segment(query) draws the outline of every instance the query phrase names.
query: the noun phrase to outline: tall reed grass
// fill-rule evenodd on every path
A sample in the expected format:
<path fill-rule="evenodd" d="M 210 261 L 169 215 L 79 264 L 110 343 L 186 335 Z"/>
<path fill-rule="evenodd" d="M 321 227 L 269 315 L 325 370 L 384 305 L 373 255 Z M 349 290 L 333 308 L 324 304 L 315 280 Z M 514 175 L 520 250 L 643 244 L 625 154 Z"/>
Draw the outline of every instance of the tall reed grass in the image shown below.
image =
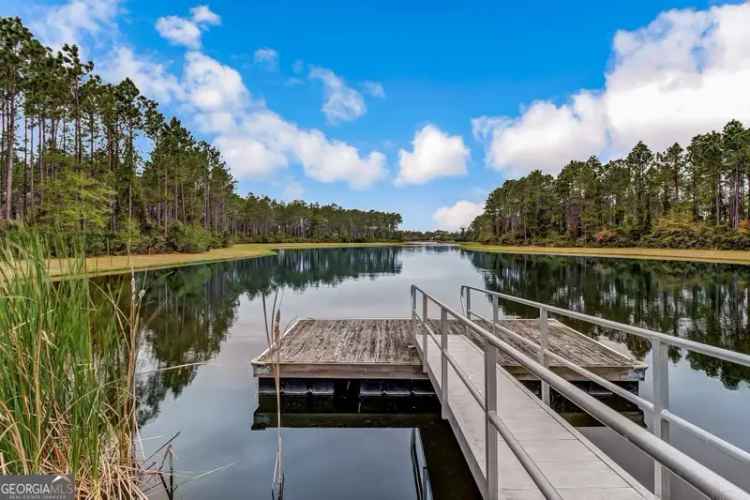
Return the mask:
<path fill-rule="evenodd" d="M 89 279 L 51 280 L 46 257 L 52 253 L 65 256 L 72 275 L 82 275 L 84 268 L 84 256 L 80 248 L 65 252 L 65 248 L 52 248 L 48 241 L 35 234 L 22 234 L 0 242 L 0 474 L 69 473 L 74 475 L 79 498 L 143 498 L 138 482 L 138 472 L 134 455 L 135 415 L 134 376 L 137 349 L 138 297 L 132 280 L 129 301 L 97 288 Z M 127 311 L 117 305 L 130 302 Z"/>

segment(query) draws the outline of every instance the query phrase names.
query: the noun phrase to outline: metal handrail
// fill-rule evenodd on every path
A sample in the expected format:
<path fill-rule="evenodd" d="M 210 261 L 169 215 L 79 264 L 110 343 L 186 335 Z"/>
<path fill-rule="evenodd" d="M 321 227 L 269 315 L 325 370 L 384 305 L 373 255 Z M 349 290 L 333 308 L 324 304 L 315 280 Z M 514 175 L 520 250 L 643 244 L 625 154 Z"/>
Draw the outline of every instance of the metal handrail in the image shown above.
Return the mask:
<path fill-rule="evenodd" d="M 652 341 L 656 341 L 734 363 L 750 367 L 750 355 L 745 354 L 666 334 L 648 329 L 625 324 L 578 312 L 502 293 L 462 284 L 461 290 L 472 290 L 538 309 L 544 309 L 549 312 L 590 323 L 607 328 L 629 333 Z"/>
<path fill-rule="evenodd" d="M 622 387 L 615 384 L 591 371 L 584 368 L 551 351 L 546 351 L 545 356 L 553 359 L 572 371 L 592 381 L 616 394 L 646 411 L 653 411 L 654 407 L 653 403 L 644 399 Z M 504 332 L 532 349 L 542 349 L 541 345 L 511 330 L 500 327 Z M 478 313 L 472 312 L 466 315 L 470 320 L 472 316 L 478 317 L 488 323 L 493 323 Z"/>
<path fill-rule="evenodd" d="M 700 492 L 714 499 L 737 499 L 750 500 L 750 494 L 689 456 L 594 398 L 532 358 L 430 295 L 416 285 L 411 285 L 412 316 L 417 319 L 417 292 L 423 295 L 423 311 L 426 311 L 428 301 L 437 305 L 441 311 L 441 320 L 445 320 L 448 314 L 486 341 L 482 347 L 485 354 L 485 373 L 490 369 L 494 370 L 494 365 L 487 362 L 498 349 L 512 357 L 528 370 L 563 396 L 634 444 L 660 464 L 690 484 Z M 487 482 L 485 486 L 489 498 L 497 498 L 497 494 L 489 480 L 493 476 L 496 484 L 488 455 Z M 440 386 L 443 392 L 442 405 L 447 405 L 447 387 L 444 380 L 448 360 L 443 355 L 443 370 L 444 384 Z M 668 497 L 669 488 L 659 489 L 660 478 L 655 478 L 657 496 Z M 526 469 L 536 484 L 549 484 L 545 477 L 536 478 L 532 470 Z M 491 421 L 491 404 L 486 404 L 487 421 Z M 655 403 L 655 409 L 660 416 L 665 408 Z M 558 312 L 550 306 L 539 304 L 551 312 Z M 490 435 L 486 433 L 486 448 L 490 443 Z M 485 387 L 485 398 L 493 397 Z M 661 355 L 666 359 L 666 349 L 662 349 Z M 423 313 L 422 322 L 426 323 L 427 315 Z M 485 375 L 485 385 L 492 378 Z M 526 301 L 530 305 L 538 307 L 537 303 Z M 494 474 L 497 474 L 495 459 Z M 493 424 L 491 428 L 497 430 L 497 426 Z"/>
<path fill-rule="evenodd" d="M 499 498 L 498 479 L 497 433 L 499 433 L 541 492 L 550 500 L 562 500 L 561 496 L 514 436 L 496 414 L 496 386 L 486 387 L 484 399 L 469 381 L 468 377 L 453 356 L 437 342 L 436 335 L 430 326 L 426 315 L 420 316 L 413 306 L 412 316 L 420 322 L 425 331 L 422 350 L 425 360 L 427 356 L 427 344 L 425 339 L 429 338 L 441 351 L 442 366 L 441 371 L 442 381 L 440 385 L 442 394 L 441 401 L 443 417 L 447 417 L 448 403 L 446 370 L 448 362 L 485 414 L 487 424 L 485 435 L 485 449 L 487 453 L 487 459 L 484 490 L 485 498 L 494 500 Z M 458 319 L 463 319 L 460 315 L 414 285 L 412 285 L 412 298 L 415 305 L 417 289 L 423 294 L 425 308 L 428 299 L 441 307 L 441 322 L 446 321 L 448 315 Z M 496 350 L 493 346 L 494 355 L 490 354 L 491 370 L 487 370 L 487 362 L 485 368 L 491 375 L 485 377 L 485 384 L 490 378 L 496 380 Z M 443 323 L 441 335 L 445 339 L 446 331 Z M 425 363 L 426 369 L 432 371 L 430 367 Z M 487 348 L 484 355 L 487 357 Z"/>
<path fill-rule="evenodd" d="M 678 347 L 745 366 L 750 367 L 750 356 L 740 353 L 638 327 L 628 325 L 538 302 L 467 285 L 461 285 L 461 294 L 469 297 L 472 290 L 493 297 L 493 311 L 497 310 L 497 298 L 519 303 L 545 311 L 631 334 L 650 340 L 654 345 L 654 351 L 663 355 L 654 357 L 655 369 L 651 371 L 656 395 L 662 400 L 653 402 L 623 389 L 584 368 L 577 365 L 554 353 L 547 351 L 544 356 L 552 358 L 579 374 L 619 395 L 649 413 L 658 432 L 660 424 L 674 424 L 696 437 L 715 446 L 721 451 L 733 458 L 750 465 L 750 452 L 735 445 L 669 411 L 669 396 L 667 362 L 665 344 Z M 499 327 L 506 333 L 532 347 L 541 348 L 543 347 L 508 329 Z M 481 316 L 470 311 L 471 299 L 467 298 L 467 316 Z M 662 438 L 669 441 L 668 430 L 662 434 Z"/>

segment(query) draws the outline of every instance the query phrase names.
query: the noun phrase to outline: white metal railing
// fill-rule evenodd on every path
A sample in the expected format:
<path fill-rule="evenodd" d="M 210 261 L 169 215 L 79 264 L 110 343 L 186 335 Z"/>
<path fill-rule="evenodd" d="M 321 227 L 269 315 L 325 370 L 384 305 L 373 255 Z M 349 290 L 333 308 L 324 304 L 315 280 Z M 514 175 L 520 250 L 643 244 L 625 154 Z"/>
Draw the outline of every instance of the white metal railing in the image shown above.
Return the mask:
<path fill-rule="evenodd" d="M 615 393 L 641 408 L 648 417 L 651 424 L 651 431 L 667 443 L 670 439 L 670 425 L 675 425 L 694 437 L 714 446 L 722 452 L 745 465 L 750 466 L 750 453 L 671 412 L 669 408 L 669 387 L 668 350 L 670 346 L 681 348 L 714 358 L 748 367 L 750 367 L 750 356 L 744 354 L 634 326 L 621 323 L 489 290 L 463 285 L 461 289 L 461 295 L 466 300 L 466 314 L 470 319 L 473 315 L 486 321 L 482 316 L 471 311 L 471 292 L 475 291 L 490 298 L 493 311 L 493 328 L 497 326 L 498 316 L 498 303 L 500 299 L 521 304 L 538 309 L 541 326 L 541 343 L 537 344 L 507 329 L 502 330 L 530 347 L 538 349 L 540 361 L 551 358 L 582 376 Z M 650 341 L 652 348 L 651 378 L 653 390 L 653 401 L 648 400 L 598 376 L 590 371 L 576 365 L 556 354 L 549 352 L 547 340 L 547 324 L 549 312 L 551 313 L 640 337 Z M 669 479 L 661 464 L 655 462 L 654 476 L 655 492 L 659 498 L 669 498 Z M 548 384 L 542 382 L 543 388 L 546 384 L 548 393 Z"/>
<path fill-rule="evenodd" d="M 500 434 L 542 493 L 549 499 L 557 499 L 561 496 L 529 457 L 498 416 L 496 391 L 497 377 L 497 348 L 510 356 L 545 383 L 548 401 L 550 387 L 594 417 L 630 441 L 660 464 L 655 489 L 662 498 L 669 498 L 668 480 L 661 480 L 663 466 L 710 498 L 750 500 L 750 494 L 674 447 L 663 436 L 668 437 L 668 423 L 675 423 L 681 426 L 686 421 L 668 412 L 668 386 L 663 375 L 659 375 L 662 388 L 654 391 L 660 403 L 651 403 L 571 363 L 576 372 L 618 393 L 630 393 L 629 399 L 661 416 L 662 427 L 656 436 L 591 396 L 543 365 L 548 357 L 563 361 L 547 349 L 543 339 L 539 359 L 534 359 L 467 317 L 459 313 L 413 284 L 411 290 L 411 316 L 423 325 L 422 352 L 426 370 L 432 370 L 427 366 L 428 338 L 440 350 L 441 368 L 440 398 L 443 417 L 447 418 L 450 412 L 448 404 L 448 368 L 449 364 L 485 413 L 485 465 L 484 484 L 480 485 L 484 498 L 490 500 L 499 499 L 497 438 Z M 468 382 L 467 375 L 447 350 L 448 317 L 452 318 L 480 338 L 485 362 L 484 398 Z M 529 341 L 497 323 L 498 299 L 512 300 L 540 309 L 543 322 L 549 312 L 585 320 L 590 320 L 609 328 L 644 331 L 653 334 L 650 338 L 663 345 L 658 357 L 666 362 L 667 341 L 673 341 L 683 347 L 692 342 L 637 328 L 494 292 L 463 286 L 461 290 L 474 290 L 490 295 L 493 306 L 493 329 L 523 340 Z M 429 302 L 434 304 L 440 309 L 440 345 L 428 320 Z M 698 437 L 721 441 L 736 451 L 745 452 L 701 429 L 705 434 L 695 433 Z M 704 353 L 720 349 L 698 343 Z M 422 294 L 422 310 L 420 315 L 417 310 L 417 295 Z M 732 358 L 739 353 L 721 352 L 721 359 Z M 467 308 L 470 313 L 470 296 L 467 300 Z M 692 423 L 683 427 L 691 431 Z"/>

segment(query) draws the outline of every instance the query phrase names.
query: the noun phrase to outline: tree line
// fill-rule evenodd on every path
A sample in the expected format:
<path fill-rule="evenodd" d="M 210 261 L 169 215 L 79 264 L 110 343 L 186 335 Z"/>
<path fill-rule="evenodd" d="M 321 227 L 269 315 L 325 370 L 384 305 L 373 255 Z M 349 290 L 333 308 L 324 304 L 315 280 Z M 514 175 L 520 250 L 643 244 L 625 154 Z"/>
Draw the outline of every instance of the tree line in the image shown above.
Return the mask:
<path fill-rule="evenodd" d="M 626 157 L 602 163 L 595 155 L 584 161 L 570 161 L 556 177 L 536 170 L 521 179 L 507 180 L 488 196 L 483 214 L 476 218 L 463 234 L 464 238 L 506 244 L 638 245 L 664 247 L 750 248 L 750 130 L 737 120 L 731 120 L 721 130 L 696 135 L 685 149 L 677 142 L 664 151 L 655 153 L 643 142 L 636 144 Z"/>
<path fill-rule="evenodd" d="M 89 251 L 196 251 L 236 241 L 365 241 L 394 238 L 402 217 L 396 213 L 344 209 L 336 205 L 310 204 L 298 201 L 285 203 L 251 194 L 243 198 L 235 190 L 236 183 L 218 149 L 192 135 L 177 118 L 164 116 L 155 101 L 144 96 L 130 78 L 116 84 L 106 82 L 94 72 L 94 63 L 83 61 L 76 45 L 64 45 L 58 52 L 44 46 L 18 18 L 0 17 L 0 231 L 11 231 L 24 225 L 84 237 Z"/>

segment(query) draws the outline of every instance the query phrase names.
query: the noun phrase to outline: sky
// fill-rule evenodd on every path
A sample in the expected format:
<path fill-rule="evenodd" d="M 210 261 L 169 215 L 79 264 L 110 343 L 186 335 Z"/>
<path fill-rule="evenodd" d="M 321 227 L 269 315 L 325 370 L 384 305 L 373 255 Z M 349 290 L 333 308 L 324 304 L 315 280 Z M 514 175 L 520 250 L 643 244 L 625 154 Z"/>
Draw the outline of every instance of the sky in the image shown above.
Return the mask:
<path fill-rule="evenodd" d="M 406 229 L 459 229 L 480 213 L 488 193 L 507 179 L 517 178 L 535 169 L 555 174 L 569 161 L 597 155 L 605 161 L 627 152 L 640 139 L 657 151 L 737 118 L 750 126 L 750 3 L 663 1 L 500 2 L 338 1 L 321 2 L 130 0 L 1 0 L 0 15 L 19 16 L 43 42 L 54 48 L 73 41 L 106 80 L 116 82 L 129 76 L 146 95 L 160 102 L 163 113 L 177 116 L 197 136 L 217 146 L 238 182 L 238 191 L 358 208 L 401 212 Z"/>

